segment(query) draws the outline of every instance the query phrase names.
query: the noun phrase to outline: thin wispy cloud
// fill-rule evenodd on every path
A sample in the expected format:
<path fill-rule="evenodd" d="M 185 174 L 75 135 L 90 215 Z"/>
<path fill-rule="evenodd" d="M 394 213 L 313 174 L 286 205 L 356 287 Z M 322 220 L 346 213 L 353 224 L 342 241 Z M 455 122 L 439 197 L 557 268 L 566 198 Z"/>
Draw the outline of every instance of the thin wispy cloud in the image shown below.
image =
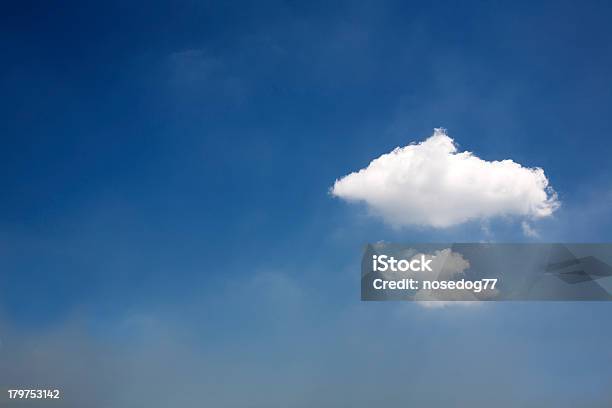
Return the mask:
<path fill-rule="evenodd" d="M 524 235 L 531 238 L 538 238 L 539 234 L 537 230 L 532 227 L 527 221 L 523 221 L 521 224 L 521 228 L 523 232 Z"/>

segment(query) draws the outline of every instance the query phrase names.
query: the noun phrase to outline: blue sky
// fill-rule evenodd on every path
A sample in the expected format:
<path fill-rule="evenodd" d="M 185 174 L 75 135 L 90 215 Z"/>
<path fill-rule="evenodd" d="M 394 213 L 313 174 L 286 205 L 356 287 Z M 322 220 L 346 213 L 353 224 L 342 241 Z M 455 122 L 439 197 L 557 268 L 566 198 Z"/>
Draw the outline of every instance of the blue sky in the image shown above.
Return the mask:
<path fill-rule="evenodd" d="M 66 403 L 109 407 L 134 406 L 138 391 L 148 390 L 149 406 L 195 406 L 204 401 L 213 406 L 356 406 L 391 405 L 446 406 L 456 398 L 468 406 L 567 406 L 604 407 L 612 402 L 608 304 L 502 304 L 429 310 L 413 304 L 363 304 L 359 302 L 359 260 L 363 244 L 383 240 L 394 242 L 527 241 L 513 219 L 491 219 L 487 236 L 478 221 L 444 229 L 395 228 L 328 194 L 334 181 L 398 146 L 426 139 L 435 127 L 446 127 L 459 146 L 486 160 L 512 159 L 525 166 L 542 166 L 562 205 L 554 216 L 536 223 L 542 242 L 609 242 L 612 171 L 609 108 L 612 101 L 612 30 L 608 24 L 612 11 L 606 2 L 461 2 L 264 2 L 221 4 L 190 2 L 23 3 L 5 6 L 1 18 L 0 110 L 1 114 L 0 195 L 0 358 L 12 368 L 0 375 L 3 385 L 55 384 L 65 389 Z M 151 384 L 175 385 L 174 392 Z M 75 397 L 77 386 L 90 391 Z M 91 378 L 78 376 L 86 368 Z"/>

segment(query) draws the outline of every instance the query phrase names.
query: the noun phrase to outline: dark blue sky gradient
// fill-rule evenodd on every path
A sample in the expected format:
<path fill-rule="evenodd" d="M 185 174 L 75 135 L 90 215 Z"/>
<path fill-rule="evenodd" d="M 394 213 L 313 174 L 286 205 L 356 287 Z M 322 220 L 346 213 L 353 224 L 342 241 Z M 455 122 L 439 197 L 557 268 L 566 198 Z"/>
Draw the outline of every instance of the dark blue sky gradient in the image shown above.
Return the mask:
<path fill-rule="evenodd" d="M 350 392 L 366 406 L 382 402 L 362 393 L 360 384 L 379 382 L 366 367 L 369 363 L 382 373 L 407 375 L 391 352 L 402 347 L 394 342 L 400 338 L 418 348 L 422 367 L 435 384 L 450 386 L 448 394 L 415 390 L 414 400 L 400 394 L 389 397 L 389 404 L 430 401 L 430 406 L 448 406 L 456 375 L 490 384 L 493 396 L 510 393 L 511 406 L 562 406 L 579 400 L 602 407 L 611 400 L 608 340 L 610 308 L 605 304 L 492 305 L 481 308 L 427 310 L 415 305 L 359 304 L 358 267 L 362 244 L 377 241 L 524 241 L 519 224 L 513 220 L 491 220 L 492 236 L 485 236 L 478 222 L 445 230 L 411 229 L 395 230 L 328 195 L 333 180 L 361 168 L 381 154 L 431 135 L 433 127 L 446 127 L 462 148 L 488 160 L 512 159 L 526 166 L 542 166 L 563 204 L 554 218 L 536 224 L 542 241 L 611 242 L 612 107 L 612 10 L 608 2 L 195 2 L 22 2 L 4 5 L 0 18 L 0 267 L 0 321 L 5 332 L 4 350 L 11 350 L 11 339 L 37 338 L 75 324 L 91 342 L 107 342 L 117 353 L 146 343 L 147 327 L 126 325 L 135 316 L 168 323 L 176 336 L 189 338 L 195 354 L 214 348 L 229 359 L 251 344 L 247 367 L 273 382 L 275 365 L 291 359 L 290 343 L 304 351 L 291 378 L 313 375 L 291 384 L 275 402 L 283 406 L 297 400 L 320 404 L 314 394 L 336 407 Z M 332 375 L 329 388 L 300 388 L 320 372 L 329 360 L 331 373 L 350 376 L 345 384 Z M 218 406 L 242 405 L 221 393 L 210 400 Z M 498 353 L 471 366 L 482 348 Z M 500 384 L 517 380 L 521 393 L 513 393 Z M 465 394 L 463 400 L 479 407 L 494 397 L 471 400 Z M 498 365 L 515 367 L 486 380 Z M 568 350 L 585 352 L 584 360 L 568 358 Z M 350 354 L 367 348 L 377 359 Z M 466 356 L 451 355 L 449 349 L 465 349 Z M 564 382 L 577 381 L 579 388 L 564 388 Z"/>

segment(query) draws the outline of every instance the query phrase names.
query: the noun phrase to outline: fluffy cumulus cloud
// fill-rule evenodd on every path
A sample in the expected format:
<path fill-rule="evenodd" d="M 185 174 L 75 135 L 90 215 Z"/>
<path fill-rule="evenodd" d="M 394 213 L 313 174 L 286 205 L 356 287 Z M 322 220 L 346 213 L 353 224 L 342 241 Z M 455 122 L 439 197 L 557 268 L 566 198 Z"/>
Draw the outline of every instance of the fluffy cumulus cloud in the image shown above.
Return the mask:
<path fill-rule="evenodd" d="M 333 195 L 352 202 L 364 202 L 373 214 L 380 216 L 390 225 L 398 227 L 416 225 L 443 228 L 478 219 L 484 220 L 498 216 L 517 216 L 534 219 L 551 216 L 559 205 L 558 199 L 542 169 L 524 167 L 510 159 L 498 161 L 486 161 L 469 152 L 459 152 L 453 139 L 442 129 L 436 129 L 431 137 L 420 143 L 398 148 L 373 160 L 367 167 L 337 180 L 331 190 Z"/>

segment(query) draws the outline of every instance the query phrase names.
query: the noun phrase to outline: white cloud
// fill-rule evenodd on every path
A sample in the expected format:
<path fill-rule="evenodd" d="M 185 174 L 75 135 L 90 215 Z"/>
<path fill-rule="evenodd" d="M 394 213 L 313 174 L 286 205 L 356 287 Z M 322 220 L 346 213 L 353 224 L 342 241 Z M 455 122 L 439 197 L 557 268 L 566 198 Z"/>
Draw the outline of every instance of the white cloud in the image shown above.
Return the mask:
<path fill-rule="evenodd" d="M 432 254 L 425 254 L 426 259 L 432 259 L 431 267 L 433 272 L 415 273 L 412 277 L 420 281 L 429 280 L 433 278 L 444 281 L 449 280 L 455 280 L 459 279 L 465 275 L 465 271 L 470 267 L 469 261 L 464 258 L 462 254 L 453 251 L 449 248 L 437 251 Z M 479 298 L 475 296 L 473 292 L 469 290 L 455 290 L 449 291 L 421 289 L 415 293 L 415 299 L 421 304 L 426 307 L 434 308 L 445 306 L 450 302 L 459 302 L 463 304 L 473 305 L 479 303 Z M 487 289 L 479 293 L 479 297 L 488 297 L 495 296 L 498 292 L 497 290 Z"/>
<path fill-rule="evenodd" d="M 442 129 L 435 129 L 434 134 L 423 142 L 398 148 L 373 160 L 367 167 L 337 180 L 331 190 L 333 195 L 352 202 L 365 202 L 372 213 L 381 217 L 389 224 L 396 227 L 416 225 L 444 228 L 475 219 L 485 220 L 497 216 L 519 216 L 534 219 L 550 216 L 559 207 L 559 202 L 542 169 L 525 167 L 509 159 L 500 161 L 486 161 L 469 152 L 458 152 L 454 140 Z"/>
<path fill-rule="evenodd" d="M 539 234 L 528 222 L 524 221 L 521 223 L 521 227 L 524 235 L 528 237 L 535 238 L 539 238 Z"/>
<path fill-rule="evenodd" d="M 385 248 L 386 244 L 382 242 L 375 243 L 373 248 L 382 249 L 380 253 L 391 254 L 398 259 L 410 260 L 423 258 L 431 261 L 430 265 L 431 271 L 379 271 L 383 279 L 392 280 L 407 279 L 411 278 L 421 282 L 426 280 L 449 281 L 456 281 L 465 277 L 465 271 L 470 268 L 470 262 L 461 253 L 455 252 L 450 248 L 428 252 L 422 252 L 412 248 L 403 249 L 393 253 L 391 248 Z M 429 308 L 438 308 L 450 306 L 454 304 L 472 306 L 482 303 L 482 300 L 498 295 L 498 290 L 488 288 L 476 293 L 471 290 L 462 289 L 448 290 L 439 290 L 425 289 L 421 286 L 414 294 L 414 300 L 422 306 Z"/>

